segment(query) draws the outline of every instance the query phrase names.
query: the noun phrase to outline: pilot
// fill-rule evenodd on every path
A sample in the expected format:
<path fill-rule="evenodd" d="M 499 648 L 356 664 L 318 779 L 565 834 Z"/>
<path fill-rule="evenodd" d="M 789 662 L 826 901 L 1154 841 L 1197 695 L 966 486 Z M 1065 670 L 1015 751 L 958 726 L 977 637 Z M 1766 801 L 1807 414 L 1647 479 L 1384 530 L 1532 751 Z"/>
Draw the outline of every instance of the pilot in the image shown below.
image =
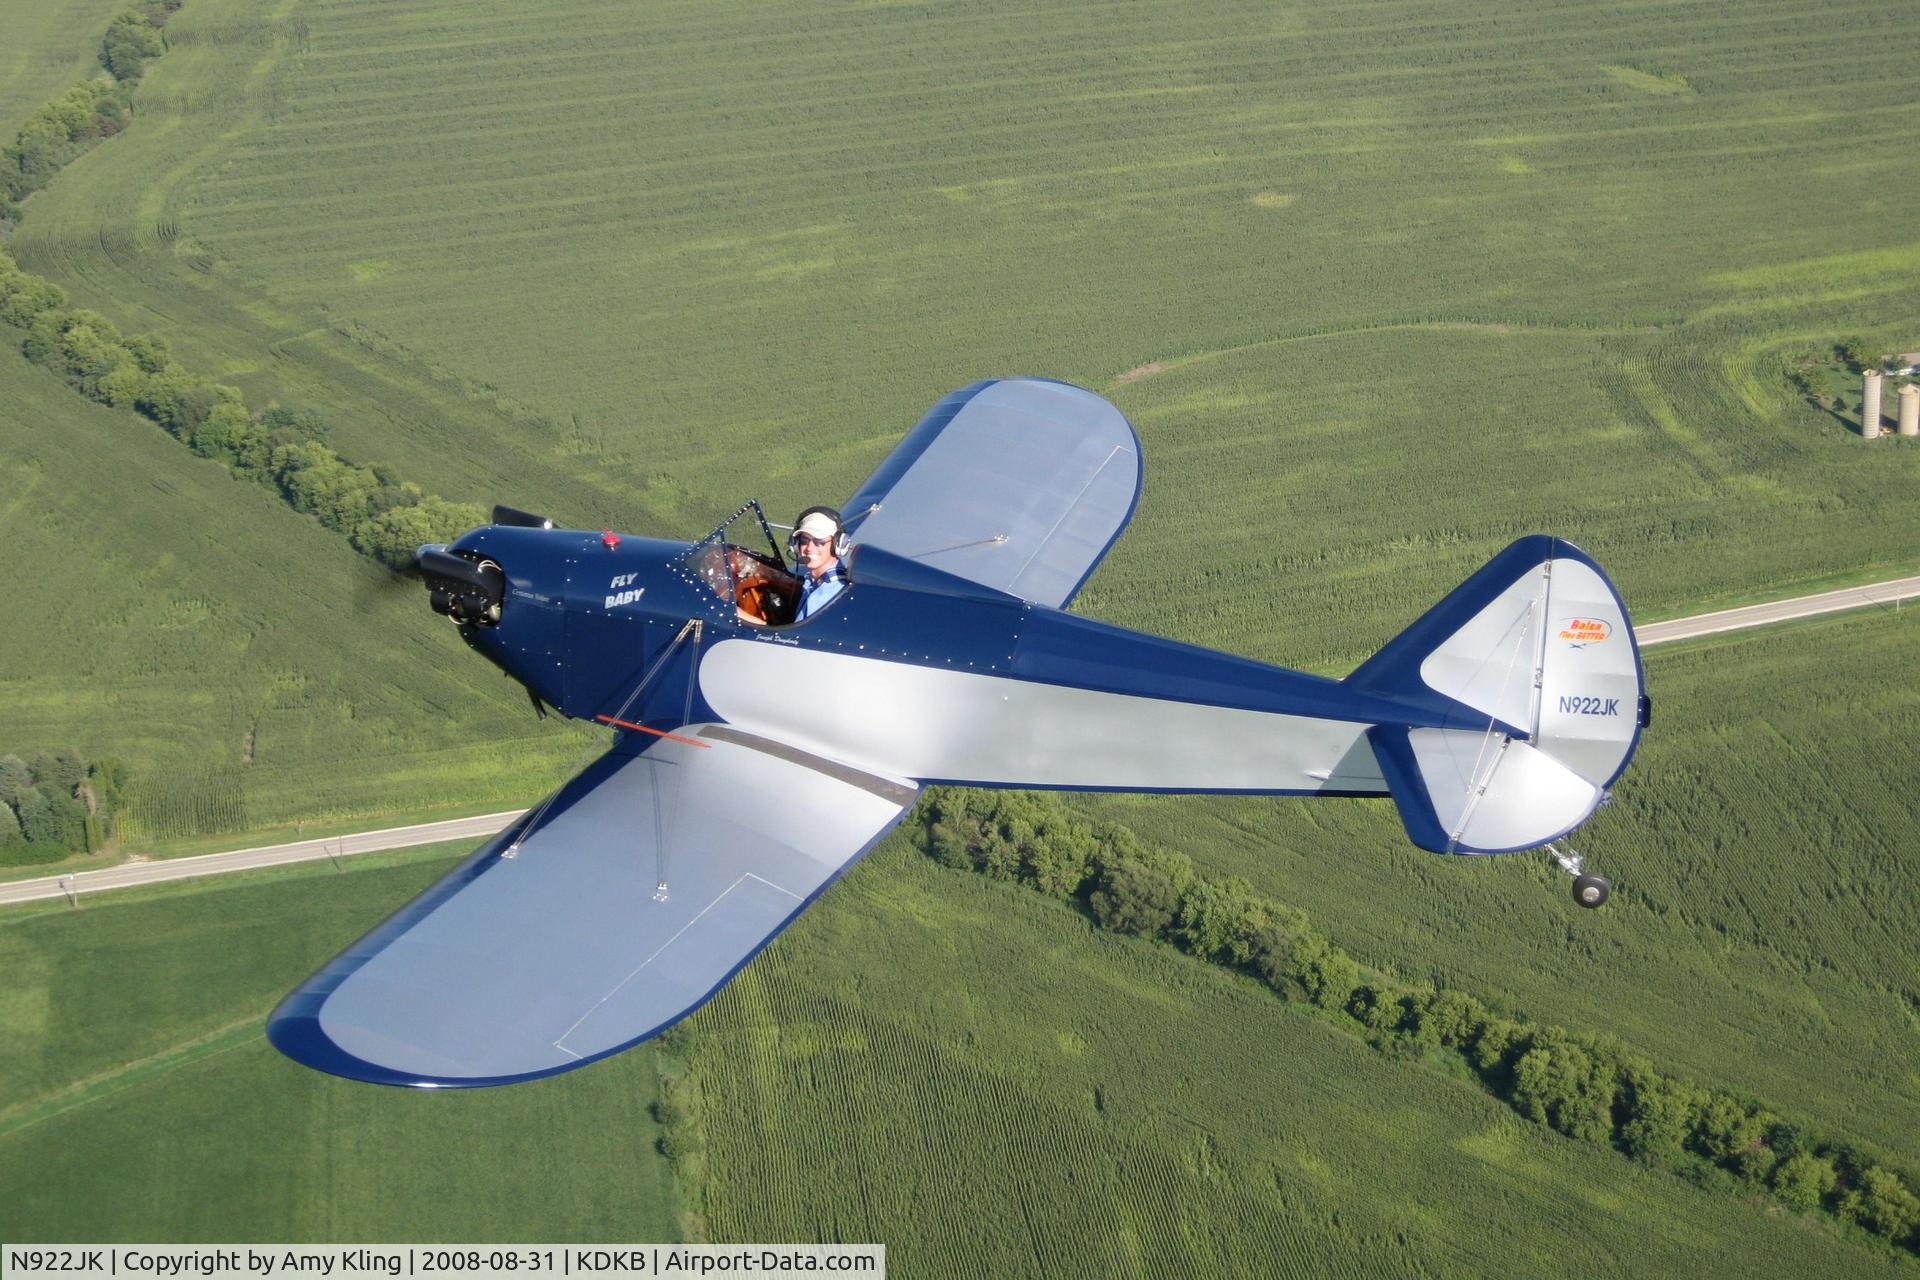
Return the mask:
<path fill-rule="evenodd" d="M 812 506 L 799 513 L 788 545 L 801 578 L 801 597 L 794 616 L 794 622 L 804 621 L 820 611 L 848 585 L 848 574 L 842 559 L 847 549 L 847 538 L 838 511 L 827 506 Z"/>

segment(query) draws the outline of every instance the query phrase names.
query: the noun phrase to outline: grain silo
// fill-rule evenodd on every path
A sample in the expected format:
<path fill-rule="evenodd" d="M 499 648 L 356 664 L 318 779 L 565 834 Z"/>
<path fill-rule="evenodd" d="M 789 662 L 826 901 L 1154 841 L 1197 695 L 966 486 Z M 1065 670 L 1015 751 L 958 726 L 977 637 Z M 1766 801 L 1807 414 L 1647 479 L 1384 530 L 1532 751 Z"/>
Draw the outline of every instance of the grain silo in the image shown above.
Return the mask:
<path fill-rule="evenodd" d="M 1901 387 L 1898 397 L 1898 434 L 1902 436 L 1920 436 L 1920 384 L 1910 383 Z"/>
<path fill-rule="evenodd" d="M 1862 423 L 1862 435 L 1868 439 L 1876 439 L 1880 433 L 1882 422 L 1882 375 L 1880 369 L 1866 369 L 1864 373 Z"/>

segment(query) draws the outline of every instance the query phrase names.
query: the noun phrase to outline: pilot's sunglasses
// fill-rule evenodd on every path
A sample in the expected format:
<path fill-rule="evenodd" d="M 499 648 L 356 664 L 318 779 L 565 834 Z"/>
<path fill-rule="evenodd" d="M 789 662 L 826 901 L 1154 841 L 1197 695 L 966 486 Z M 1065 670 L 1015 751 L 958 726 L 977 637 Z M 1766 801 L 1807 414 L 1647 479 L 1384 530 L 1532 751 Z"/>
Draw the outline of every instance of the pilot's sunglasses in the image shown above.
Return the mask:
<path fill-rule="evenodd" d="M 798 545 L 827 545 L 830 539 L 802 533 L 795 536 L 795 540 Z"/>

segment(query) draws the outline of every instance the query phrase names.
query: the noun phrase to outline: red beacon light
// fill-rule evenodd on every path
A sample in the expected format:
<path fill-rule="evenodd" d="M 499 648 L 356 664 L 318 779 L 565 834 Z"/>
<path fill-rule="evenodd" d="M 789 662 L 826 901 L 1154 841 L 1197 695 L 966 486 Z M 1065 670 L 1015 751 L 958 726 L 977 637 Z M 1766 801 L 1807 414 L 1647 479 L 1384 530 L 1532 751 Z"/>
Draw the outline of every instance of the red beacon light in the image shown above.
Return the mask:
<path fill-rule="evenodd" d="M 610 529 L 604 529 L 601 535 L 601 542 L 609 550 L 615 549 L 619 545 L 620 537 Z"/>

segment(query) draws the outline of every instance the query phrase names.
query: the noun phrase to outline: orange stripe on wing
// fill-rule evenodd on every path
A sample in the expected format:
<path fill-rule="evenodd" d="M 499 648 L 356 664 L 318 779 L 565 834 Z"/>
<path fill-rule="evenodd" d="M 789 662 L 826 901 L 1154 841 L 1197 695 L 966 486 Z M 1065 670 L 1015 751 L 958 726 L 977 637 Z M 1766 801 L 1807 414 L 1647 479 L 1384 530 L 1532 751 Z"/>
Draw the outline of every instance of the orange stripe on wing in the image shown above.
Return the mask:
<path fill-rule="evenodd" d="M 595 716 L 597 721 L 611 725 L 710 750 L 711 744 L 688 737 L 603 715 Z"/>

